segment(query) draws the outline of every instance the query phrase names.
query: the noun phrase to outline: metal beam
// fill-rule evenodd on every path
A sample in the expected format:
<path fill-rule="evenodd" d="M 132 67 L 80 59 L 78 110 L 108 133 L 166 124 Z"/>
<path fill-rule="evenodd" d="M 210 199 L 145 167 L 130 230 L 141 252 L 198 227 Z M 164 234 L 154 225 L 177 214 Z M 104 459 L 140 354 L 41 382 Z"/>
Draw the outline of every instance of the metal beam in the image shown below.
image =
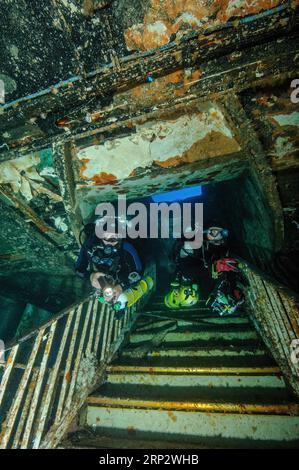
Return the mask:
<path fill-rule="evenodd" d="M 236 138 L 244 152 L 257 184 L 261 191 L 268 206 L 273 224 L 274 232 L 274 251 L 280 250 L 283 244 L 284 236 L 284 222 L 283 211 L 277 187 L 277 183 L 270 164 L 268 161 L 262 145 L 251 121 L 248 117 L 238 96 L 229 94 L 219 102 L 223 105 L 225 111 L 226 117 L 232 125 Z"/>
<path fill-rule="evenodd" d="M 249 48 L 262 43 L 261 50 L 269 40 L 286 35 L 295 30 L 298 22 L 298 10 L 294 11 L 287 9 L 274 13 L 270 16 L 258 17 L 248 23 L 240 21 L 238 25 L 232 23 L 224 25 L 219 29 L 194 31 L 191 35 L 183 36 L 181 42 L 173 42 L 159 49 L 146 53 L 120 58 L 120 66 L 116 70 L 113 64 L 93 73 L 86 79 L 78 78 L 71 87 L 64 86 L 55 94 L 49 93 L 35 99 L 21 101 L 18 107 L 3 108 L 0 118 L 0 124 L 4 128 L 20 125 L 33 116 L 38 116 L 44 112 L 49 113 L 49 127 L 47 137 L 39 141 L 35 141 L 33 136 L 28 146 L 28 137 L 12 144 L 10 150 L 1 155 L 0 160 L 16 157 L 36 148 L 35 143 L 40 146 L 47 145 L 56 137 L 64 138 L 65 130 L 54 126 L 50 111 L 55 109 L 55 113 L 61 113 L 62 118 L 66 116 L 72 111 L 71 121 L 77 121 L 73 114 L 76 109 L 92 102 L 102 108 L 101 98 L 109 96 L 113 93 L 130 89 L 145 82 L 149 74 L 160 77 L 177 70 L 189 67 L 200 66 L 214 59 L 218 61 L 220 57 L 239 51 L 245 51 L 245 56 Z M 86 120 L 81 127 L 89 128 Z M 293 61 L 288 61 L 289 68 Z"/>
<path fill-rule="evenodd" d="M 139 399 L 105 397 L 89 396 L 87 400 L 87 405 L 92 406 L 99 406 L 123 408 L 155 409 L 172 410 L 178 410 L 202 412 L 238 413 L 249 414 L 258 414 L 299 415 L 299 404 L 294 403 L 284 404 L 270 404 L 248 403 L 241 403 L 217 402 L 185 401 L 166 401 Z"/>
<path fill-rule="evenodd" d="M 67 215 L 70 226 L 79 245 L 79 236 L 82 225 L 82 219 L 76 203 L 74 174 L 73 169 L 73 152 L 75 152 L 75 148 L 72 142 L 65 143 L 63 142 L 55 142 L 52 147 L 54 167 L 59 179 L 60 190 L 63 200 L 64 207 Z"/>

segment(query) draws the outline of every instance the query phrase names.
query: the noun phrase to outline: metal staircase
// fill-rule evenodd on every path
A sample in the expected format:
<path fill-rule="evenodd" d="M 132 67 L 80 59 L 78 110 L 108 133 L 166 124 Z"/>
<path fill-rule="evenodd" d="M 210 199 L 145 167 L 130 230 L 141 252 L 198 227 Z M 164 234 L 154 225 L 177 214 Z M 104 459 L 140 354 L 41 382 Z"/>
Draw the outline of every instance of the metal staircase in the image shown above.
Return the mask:
<path fill-rule="evenodd" d="M 292 352 L 291 345 L 299 340 L 299 312 L 296 298 L 284 288 L 275 284 L 263 275 L 247 267 L 244 273 L 247 277 L 248 284 L 245 309 L 230 317 L 220 317 L 214 314 L 202 303 L 193 308 L 180 311 L 166 310 L 161 298 L 152 299 L 147 295 L 125 313 L 121 320 L 116 320 L 112 311 L 101 304 L 92 296 L 66 309 L 46 323 L 6 347 L 5 362 L 0 363 L 0 448 L 44 448 L 67 447 L 129 448 L 272 447 L 296 447 L 299 443 L 299 362 Z M 154 267 L 150 267 L 149 275 L 155 279 Z"/>
<path fill-rule="evenodd" d="M 162 448 L 166 446 L 174 448 L 205 447 L 296 447 L 299 442 L 299 404 L 290 393 L 279 368 L 261 339 L 245 310 L 234 316 L 221 318 L 212 313 L 203 303 L 196 308 L 177 311 L 164 310 L 162 299 L 156 299 L 140 315 L 127 345 L 109 367 L 105 384 L 90 396 L 81 415 L 81 430 L 69 436 L 62 446 L 69 447 Z"/>

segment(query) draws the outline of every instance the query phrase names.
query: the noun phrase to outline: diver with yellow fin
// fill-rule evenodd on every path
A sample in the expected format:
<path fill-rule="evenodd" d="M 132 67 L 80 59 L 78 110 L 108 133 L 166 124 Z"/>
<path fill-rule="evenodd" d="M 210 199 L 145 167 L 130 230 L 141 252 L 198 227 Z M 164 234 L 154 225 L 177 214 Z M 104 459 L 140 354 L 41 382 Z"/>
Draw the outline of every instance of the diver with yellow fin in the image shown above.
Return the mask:
<path fill-rule="evenodd" d="M 167 308 L 173 309 L 186 308 L 191 307 L 197 304 L 199 300 L 199 287 L 197 283 L 198 263 L 200 258 L 201 250 L 194 248 L 187 237 L 184 237 L 175 241 L 172 252 L 172 258 L 176 266 L 176 273 L 174 281 L 171 282 L 171 291 L 165 295 L 164 302 Z M 187 228 L 185 233 L 192 230 Z"/>
<path fill-rule="evenodd" d="M 113 217 L 110 226 L 110 231 L 106 231 L 101 238 L 98 237 L 95 228 L 97 221 L 93 224 L 89 224 L 90 228 L 85 240 L 82 244 L 76 266 L 76 273 L 81 277 L 89 278 L 92 286 L 95 290 L 95 294 L 99 301 L 111 305 L 115 312 L 115 317 L 120 317 L 125 308 L 134 304 L 152 287 L 152 282 L 149 278 L 142 279 L 143 273 L 143 265 L 139 254 L 134 246 L 129 242 L 121 237 L 118 230 L 120 225 L 126 224 L 126 221 L 117 217 Z"/>

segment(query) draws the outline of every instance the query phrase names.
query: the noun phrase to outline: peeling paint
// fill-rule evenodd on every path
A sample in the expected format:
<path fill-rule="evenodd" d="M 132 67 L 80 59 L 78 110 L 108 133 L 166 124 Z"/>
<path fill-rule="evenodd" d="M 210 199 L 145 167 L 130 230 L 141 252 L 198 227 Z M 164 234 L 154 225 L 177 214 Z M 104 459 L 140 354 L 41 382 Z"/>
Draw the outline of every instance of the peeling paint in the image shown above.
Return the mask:
<path fill-rule="evenodd" d="M 265 10 L 273 8 L 280 4 L 280 0 L 230 0 L 226 0 L 222 3 L 222 7 L 217 15 L 218 19 L 222 21 L 226 21 L 235 16 L 240 16 L 240 17 L 251 14 L 255 14 Z"/>
<path fill-rule="evenodd" d="M 203 28 L 225 22 L 234 17 L 241 17 L 252 14 L 256 14 L 265 10 L 273 8 L 280 4 L 280 0 L 248 0 L 244 2 L 243 0 L 224 0 L 220 2 L 212 2 L 208 0 L 151 0 L 148 10 L 145 15 L 142 23 L 135 24 L 125 30 L 125 38 L 126 44 L 129 50 L 148 50 L 165 45 L 169 42 L 171 35 L 175 34 L 182 29 L 194 29 Z"/>
<path fill-rule="evenodd" d="M 201 158 L 215 157 L 240 150 L 239 146 L 235 140 L 231 131 L 227 124 L 221 111 L 214 104 L 208 104 L 201 113 L 182 116 L 175 120 L 150 122 L 137 126 L 136 133 L 122 138 L 99 145 L 95 145 L 79 150 L 77 156 L 80 162 L 80 176 L 83 180 L 100 184 L 122 180 L 134 175 L 135 168 L 148 168 L 154 163 L 165 167 L 169 167 L 186 162 L 191 162 Z"/>
<path fill-rule="evenodd" d="M 294 126 L 299 127 L 299 112 L 297 111 L 295 111 L 289 114 L 283 114 L 273 115 L 272 118 L 281 126 Z"/>
<path fill-rule="evenodd" d="M 19 192 L 28 200 L 32 200 L 32 194 L 30 186 L 28 179 L 43 180 L 38 174 L 35 167 L 40 161 L 39 155 L 28 155 L 17 159 L 4 162 L 0 164 L 0 183 L 3 184 L 10 184 L 10 185 L 15 193 Z"/>
<path fill-rule="evenodd" d="M 111 201 L 117 199 L 119 194 L 127 194 L 133 199 L 151 195 L 185 186 L 207 184 L 213 180 L 214 182 L 226 179 L 237 178 L 244 170 L 244 162 L 234 163 L 228 158 L 226 166 L 223 161 L 217 163 L 218 159 L 214 159 L 205 169 L 202 168 L 196 169 L 196 164 L 182 165 L 165 169 L 161 168 L 160 171 L 151 172 L 150 170 L 145 170 L 137 179 L 133 178 L 129 178 L 121 183 L 101 185 L 101 187 L 77 184 L 76 189 L 76 197 L 79 202 L 80 212 L 85 222 L 88 222 L 94 215 L 95 206 L 102 201 Z"/>
<path fill-rule="evenodd" d="M 286 155 L 293 152 L 295 150 L 294 146 L 290 143 L 288 139 L 283 137 L 279 137 L 276 139 L 275 146 L 275 152 L 272 153 L 275 157 L 280 158 L 284 157 Z"/>

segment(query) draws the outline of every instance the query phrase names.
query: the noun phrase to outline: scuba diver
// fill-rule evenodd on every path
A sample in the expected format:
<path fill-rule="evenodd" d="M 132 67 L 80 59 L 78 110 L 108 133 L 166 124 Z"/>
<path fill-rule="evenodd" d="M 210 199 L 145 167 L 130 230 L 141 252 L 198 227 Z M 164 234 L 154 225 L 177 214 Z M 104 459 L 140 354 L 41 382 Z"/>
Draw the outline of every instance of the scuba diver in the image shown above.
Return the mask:
<path fill-rule="evenodd" d="M 80 252 L 76 264 L 76 274 L 83 278 L 89 278 L 92 285 L 96 291 L 96 296 L 100 302 L 112 305 L 114 309 L 121 313 L 126 306 L 124 298 L 122 298 L 120 309 L 119 299 L 124 292 L 129 288 L 135 286 L 141 281 L 142 269 L 142 263 L 138 253 L 132 244 L 118 236 L 117 231 L 104 233 L 102 238 L 98 238 L 95 232 L 95 224 L 88 224 L 81 230 L 80 240 L 84 231 L 86 239 L 81 245 Z M 114 224 L 115 229 L 117 224 Z"/>
<path fill-rule="evenodd" d="M 203 243 L 201 248 L 195 249 L 190 246 L 190 241 L 185 237 L 175 242 L 173 248 L 172 257 L 176 265 L 175 274 L 175 279 L 171 283 L 171 290 L 165 297 L 165 305 L 172 309 L 192 306 L 199 302 L 199 285 L 201 285 L 201 296 L 205 287 L 208 298 L 207 305 L 211 306 L 212 310 L 221 315 L 234 313 L 244 299 L 242 291 L 242 284 L 241 265 L 233 258 L 228 258 L 229 254 L 229 231 L 216 223 L 211 223 L 203 232 Z M 214 280 L 217 279 L 216 286 Z"/>
<path fill-rule="evenodd" d="M 206 303 L 214 312 L 222 316 L 233 314 L 244 301 L 244 297 L 243 290 L 245 282 L 242 272 L 242 264 L 236 259 L 229 256 L 230 252 L 229 247 L 229 231 L 218 224 L 210 224 L 207 230 L 204 230 L 204 239 L 202 249 L 204 265 L 209 268 L 211 274 L 210 279 L 216 280 L 216 284 L 214 285 Z"/>
<path fill-rule="evenodd" d="M 223 228 L 217 224 L 210 224 L 203 232 L 202 258 L 203 263 L 204 267 L 208 268 L 213 261 L 222 257 L 228 255 L 229 249 L 228 245 L 229 239 L 229 231 Z"/>
<path fill-rule="evenodd" d="M 198 265 L 200 261 L 201 249 L 194 249 L 188 238 L 185 236 L 180 239 L 176 240 L 173 246 L 171 257 L 175 264 L 175 278 L 171 283 L 171 289 L 164 299 L 165 305 L 169 308 L 173 309 L 185 307 L 190 307 L 197 304 L 199 297 L 197 278 Z M 191 231 L 191 228 L 187 228 L 185 234 Z"/>
<path fill-rule="evenodd" d="M 214 262 L 212 266 L 212 275 L 213 279 L 217 279 L 217 282 L 209 296 L 206 305 L 211 307 L 213 311 L 221 316 L 226 316 L 235 313 L 239 306 L 243 304 L 244 300 L 244 295 L 243 291 L 245 283 L 244 277 L 242 274 L 242 265 L 236 258 L 221 258 Z"/>

